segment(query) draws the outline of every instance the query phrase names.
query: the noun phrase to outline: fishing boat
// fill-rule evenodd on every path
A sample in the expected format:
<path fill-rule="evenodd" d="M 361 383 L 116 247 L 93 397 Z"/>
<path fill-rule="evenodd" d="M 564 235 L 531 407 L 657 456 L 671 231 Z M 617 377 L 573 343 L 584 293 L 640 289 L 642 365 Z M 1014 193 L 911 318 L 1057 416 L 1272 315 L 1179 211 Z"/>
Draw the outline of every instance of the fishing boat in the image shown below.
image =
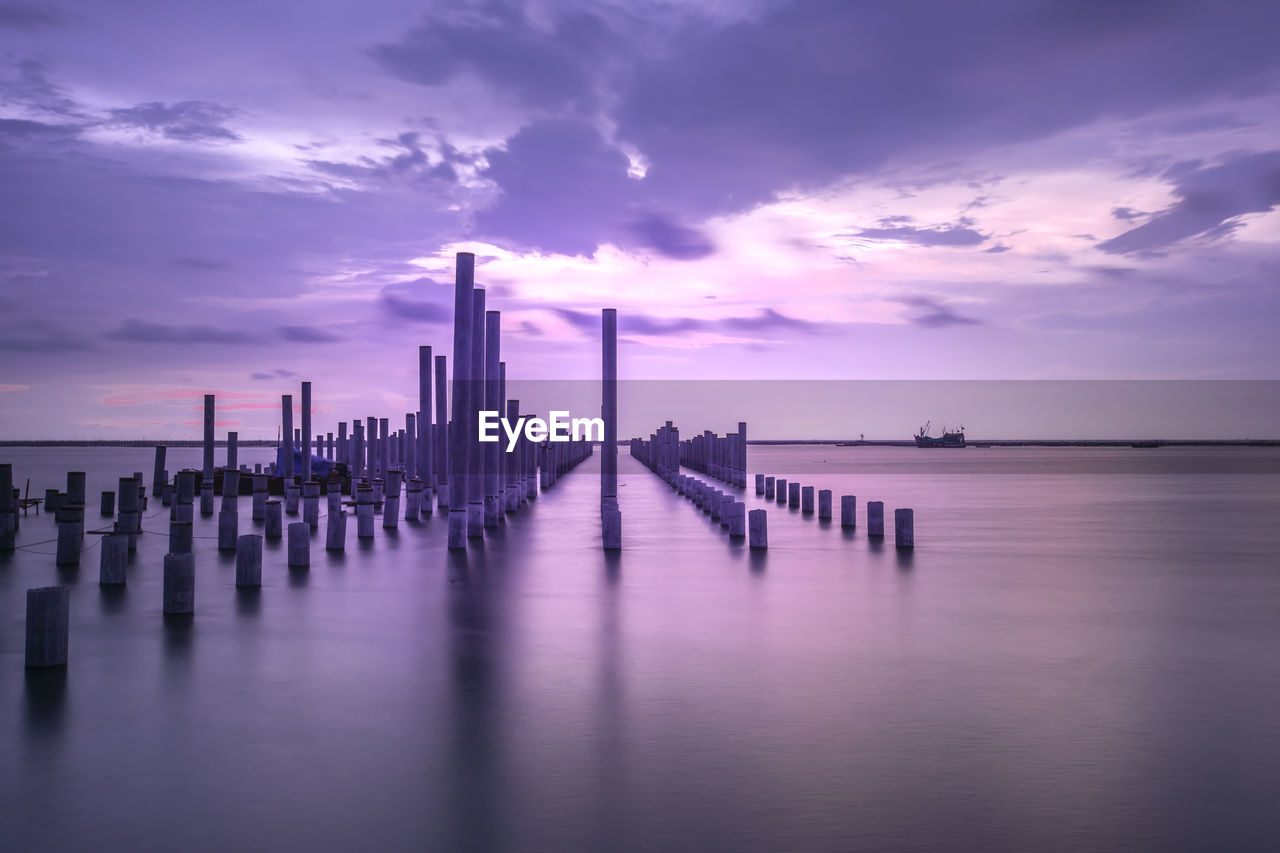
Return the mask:
<path fill-rule="evenodd" d="M 966 446 L 964 431 L 963 425 L 959 431 L 949 431 L 944 427 L 942 437 L 933 437 L 928 434 L 932 422 L 927 422 L 914 437 L 917 447 L 923 447 L 962 448 Z"/>

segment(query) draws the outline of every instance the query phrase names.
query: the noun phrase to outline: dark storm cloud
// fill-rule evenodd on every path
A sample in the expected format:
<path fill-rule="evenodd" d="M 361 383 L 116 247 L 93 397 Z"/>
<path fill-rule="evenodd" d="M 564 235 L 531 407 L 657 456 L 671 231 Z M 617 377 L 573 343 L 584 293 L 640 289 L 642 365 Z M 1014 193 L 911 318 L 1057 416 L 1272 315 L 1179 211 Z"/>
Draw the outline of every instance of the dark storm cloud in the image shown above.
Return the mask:
<path fill-rule="evenodd" d="M 104 333 L 103 337 L 115 341 L 148 344 L 246 344 L 254 342 L 254 337 L 243 331 L 198 324 L 188 325 L 167 325 L 131 319 L 123 322 L 116 328 Z"/>
<path fill-rule="evenodd" d="M 242 140 L 237 133 L 225 127 L 225 123 L 240 112 L 234 108 L 208 102 L 191 100 L 169 104 L 150 102 L 110 111 L 111 122 L 117 126 L 158 133 L 169 139 L 192 142 L 237 142 Z"/>
<path fill-rule="evenodd" d="M 637 244 L 643 247 L 652 249 L 667 257 L 680 260 L 694 260 L 707 257 L 715 253 L 715 247 L 711 240 L 701 230 L 682 224 L 659 214 L 651 213 L 633 222 L 629 226 Z"/>
<path fill-rule="evenodd" d="M 1265 212 L 1280 204 L 1280 150 L 1234 156 L 1219 166 L 1204 167 L 1197 164 L 1180 164 L 1164 175 L 1175 184 L 1173 192 L 1179 200 L 1169 208 L 1151 215 L 1145 223 L 1116 237 L 1098 244 L 1098 248 L 1113 255 L 1158 251 L 1186 238 L 1197 236 L 1215 237 L 1230 233 L 1241 225 L 1239 217 L 1245 214 Z"/>
<path fill-rule="evenodd" d="M 39 5 L 27 3 L 7 3 L 0 3 L 0 28 L 24 29 L 25 30 L 57 26 L 65 23 L 68 19 L 65 13 L 53 6 L 44 4 Z"/>
<path fill-rule="evenodd" d="M 975 246 L 985 242 L 988 237 L 969 227 L 971 220 L 963 220 L 959 223 L 933 227 L 919 227 L 903 223 L 909 217 L 892 217 L 880 221 L 880 227 L 859 230 L 848 236 L 864 239 L 901 241 L 928 247 L 941 246 Z"/>
<path fill-rule="evenodd" d="M 1230 92 L 1264 91 L 1265 76 L 1280 64 L 1273 36 L 1280 28 L 1280 4 L 1255 0 L 1226 4 L 1183 2 L 1105 2 L 1000 0 L 978 4 L 944 1 L 854 4 L 839 0 L 812 0 L 770 6 L 760 18 L 723 27 L 693 24 L 666 44 L 661 57 L 636 63 L 620 93 L 616 115 L 619 138 L 636 146 L 650 163 L 645 183 L 662 202 L 682 202 L 685 215 L 739 211 L 772 198 L 781 189 L 821 186 L 836 176 L 875 169 L 891 157 L 944 149 L 952 156 L 991 145 L 1036 139 L 1104 117 L 1137 117 L 1163 107 Z"/>
<path fill-rule="evenodd" d="M 448 18 L 433 16 L 395 42 L 377 44 L 369 53 L 386 71 L 408 82 L 431 86 L 444 86 L 464 74 L 475 75 L 515 102 L 541 108 L 559 109 L 592 95 L 598 70 L 622 42 L 600 17 L 575 11 L 562 15 L 546 28 L 535 26 L 518 3 L 492 2 Z"/>
<path fill-rule="evenodd" d="M 342 341 L 344 337 L 320 327 L 301 325 L 285 325 L 279 327 L 280 334 L 286 340 L 299 343 L 333 343 Z"/>
<path fill-rule="evenodd" d="M 981 320 L 961 315 L 953 309 L 930 297 L 918 296 L 914 297 L 906 297 L 896 300 L 902 304 L 915 309 L 919 312 L 909 318 L 911 323 L 928 328 L 944 328 L 956 326 L 981 324 Z"/>

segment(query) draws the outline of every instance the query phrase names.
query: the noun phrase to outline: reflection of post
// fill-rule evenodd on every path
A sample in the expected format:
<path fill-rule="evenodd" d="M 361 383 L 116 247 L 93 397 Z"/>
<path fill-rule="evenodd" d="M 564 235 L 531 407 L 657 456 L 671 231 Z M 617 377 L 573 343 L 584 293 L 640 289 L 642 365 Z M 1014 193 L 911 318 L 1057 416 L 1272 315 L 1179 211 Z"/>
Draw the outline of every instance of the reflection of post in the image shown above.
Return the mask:
<path fill-rule="evenodd" d="M 485 291 L 481 288 L 473 288 L 472 302 L 471 351 L 468 374 L 468 380 L 472 386 L 469 395 L 468 423 L 466 431 L 469 444 L 467 501 L 467 533 L 469 537 L 482 538 L 484 534 L 484 474 L 486 463 L 483 445 L 478 440 L 478 412 L 484 408 L 485 338 Z"/>
<path fill-rule="evenodd" d="M 25 664 L 27 668 L 39 668 L 65 666 L 68 659 L 69 623 L 69 587 L 64 586 L 27 589 L 26 597 L 26 637 Z"/>
<path fill-rule="evenodd" d="M 311 397 L 311 381 L 302 381 L 301 386 L 301 419 L 302 441 L 300 442 L 302 451 L 302 462 L 301 475 L 304 483 L 311 479 L 312 434 L 311 415 L 312 404 Z"/>
<path fill-rule="evenodd" d="M 468 460 L 471 436 L 468 427 L 471 406 L 470 391 L 471 325 L 473 310 L 474 253 L 459 252 L 456 257 L 454 323 L 452 408 L 454 420 L 453 429 L 449 432 L 450 456 L 448 548 L 463 549 L 466 545 Z"/>
<path fill-rule="evenodd" d="M 486 312 L 484 392 L 484 409 L 499 416 L 504 415 L 500 398 L 501 384 L 500 338 L 501 330 L 501 315 L 499 311 L 490 310 Z M 484 474 L 484 508 L 483 523 L 485 527 L 496 528 L 503 513 L 499 500 L 501 452 L 500 441 L 484 444 L 485 469 Z"/>
<path fill-rule="evenodd" d="M 215 396 L 207 393 L 204 397 L 203 440 L 203 482 L 211 484 L 214 470 L 214 430 L 215 408 Z"/>

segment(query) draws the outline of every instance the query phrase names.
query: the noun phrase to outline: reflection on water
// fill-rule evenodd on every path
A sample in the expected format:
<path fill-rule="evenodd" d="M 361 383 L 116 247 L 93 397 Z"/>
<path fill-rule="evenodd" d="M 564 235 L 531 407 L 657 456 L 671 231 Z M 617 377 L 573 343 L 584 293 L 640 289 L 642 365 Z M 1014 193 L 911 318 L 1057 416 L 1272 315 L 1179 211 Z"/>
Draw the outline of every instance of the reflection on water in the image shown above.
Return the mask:
<path fill-rule="evenodd" d="M 161 616 L 163 535 L 140 537 L 124 589 L 99 588 L 95 557 L 69 576 L 54 569 L 51 555 L 0 556 L 0 723 L 11 748 L 0 749 L 0 801 L 6 820 L 5 849 L 165 849 L 716 850 L 1264 850 L 1280 832 L 1280 728 L 1273 710 L 1280 705 L 1280 575 L 1274 568 L 1280 496 L 1270 477 L 1226 474 L 1249 464 L 1216 456 L 1216 474 L 1185 460 L 1158 474 L 1150 450 L 1119 451 L 1073 475 L 1056 450 L 1033 466 L 1042 476 L 1003 473 L 1014 451 L 985 449 L 987 463 L 864 448 L 847 457 L 805 448 L 752 448 L 753 466 L 772 475 L 859 498 L 856 531 L 743 493 L 748 508 L 768 510 L 769 551 L 753 551 L 624 455 L 619 468 L 625 551 L 600 550 L 597 467 L 591 460 L 464 553 L 445 549 L 445 515 L 361 542 L 351 521 L 345 553 L 329 552 L 313 537 L 311 571 L 288 571 L 283 541 L 265 541 L 262 589 L 235 589 L 233 560 L 206 538 L 196 539 L 196 616 L 177 620 Z M 24 589 L 63 578 L 74 583 L 69 669 L 23 674 Z M 148 465 L 149 453 L 125 449 L 78 459 L 94 490 Z M 58 458 L 20 449 L 8 456 L 35 487 L 66 478 Z M 916 508 L 917 548 L 893 546 L 892 508 Z M 886 539 L 866 537 L 865 501 L 885 501 Z M 21 535 L 49 539 L 53 521 L 32 516 Z M 196 450 L 170 452 L 170 468 L 200 463 Z M 196 519 L 198 535 L 216 535 L 216 517 Z M 258 532 L 243 500 L 240 532 Z"/>

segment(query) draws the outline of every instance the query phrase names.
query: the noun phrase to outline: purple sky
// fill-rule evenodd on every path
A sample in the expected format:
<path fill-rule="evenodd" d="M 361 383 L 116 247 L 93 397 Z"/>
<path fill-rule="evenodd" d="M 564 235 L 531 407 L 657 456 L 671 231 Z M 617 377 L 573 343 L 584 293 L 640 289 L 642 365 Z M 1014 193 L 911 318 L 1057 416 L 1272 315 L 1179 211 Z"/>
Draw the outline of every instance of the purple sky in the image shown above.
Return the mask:
<path fill-rule="evenodd" d="M 453 252 L 475 250 L 490 306 L 503 310 L 503 349 L 513 377 L 584 378 L 599 375 L 598 309 L 619 308 L 623 378 L 1277 378 L 1280 260 L 1280 4 L 1265 2 L 1062 0 L 1058 2 L 766 2 L 613 0 L 609 2 L 9 2 L 0 5 L 0 437 L 197 436 L 201 392 L 218 391 L 221 423 L 247 437 L 274 436 L 279 396 L 304 376 L 315 383 L 317 422 L 404 410 L 414 390 L 418 343 L 449 349 Z M 929 416 L 981 421 L 972 413 L 924 413 Z"/>

